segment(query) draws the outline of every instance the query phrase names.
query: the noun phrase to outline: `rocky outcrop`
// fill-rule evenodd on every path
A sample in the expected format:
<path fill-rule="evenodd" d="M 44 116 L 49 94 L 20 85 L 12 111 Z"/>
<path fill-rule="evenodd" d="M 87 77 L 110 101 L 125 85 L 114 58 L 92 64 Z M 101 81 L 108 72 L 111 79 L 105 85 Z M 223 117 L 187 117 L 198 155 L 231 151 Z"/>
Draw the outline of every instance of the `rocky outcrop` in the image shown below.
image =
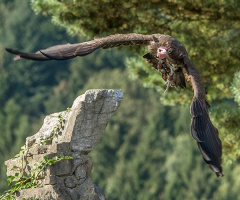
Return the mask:
<path fill-rule="evenodd" d="M 119 106 L 123 98 L 123 93 L 119 90 L 88 90 L 85 94 L 78 97 L 74 102 L 72 108 L 67 111 L 51 114 L 44 119 L 44 123 L 40 130 L 35 135 L 31 136 L 26 139 L 26 145 L 27 149 L 24 154 L 17 158 L 11 159 L 5 162 L 7 166 L 7 176 L 12 175 L 16 172 L 11 170 L 14 166 L 22 167 L 22 174 L 29 174 L 34 167 L 34 163 L 40 162 L 45 155 L 51 158 L 55 156 L 70 156 L 74 159 L 64 159 L 51 166 L 48 166 L 38 177 L 38 187 L 29 189 L 22 190 L 16 194 L 16 199 L 29 198 L 49 199 L 74 200 L 80 199 L 87 200 L 102 200 L 106 199 L 100 187 L 94 184 L 90 177 L 92 166 L 92 162 L 88 156 L 88 154 L 98 143 L 105 129 L 110 118 Z M 47 138 L 52 138 L 46 141 L 45 145 L 38 145 Z M 60 126 L 58 126 L 60 115 L 63 119 Z"/>

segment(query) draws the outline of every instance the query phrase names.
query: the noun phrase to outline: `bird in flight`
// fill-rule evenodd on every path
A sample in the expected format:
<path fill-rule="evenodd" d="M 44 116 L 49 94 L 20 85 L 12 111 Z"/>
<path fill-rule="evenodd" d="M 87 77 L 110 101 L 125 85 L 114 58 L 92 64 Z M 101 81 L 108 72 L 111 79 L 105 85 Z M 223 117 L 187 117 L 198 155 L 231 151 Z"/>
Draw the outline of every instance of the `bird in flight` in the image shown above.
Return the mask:
<path fill-rule="evenodd" d="M 86 42 L 74 44 L 66 44 L 53 46 L 43 50 L 38 51 L 35 53 L 27 53 L 9 48 L 5 49 L 12 54 L 16 54 L 15 60 L 23 59 L 27 59 L 40 61 L 55 60 L 64 60 L 74 58 L 78 56 L 85 56 L 93 52 L 98 49 L 102 48 L 104 49 L 116 47 L 123 45 L 143 45 L 148 46 L 149 51 L 150 52 L 143 56 L 148 62 L 162 74 L 162 77 L 166 83 L 167 87 L 165 91 L 166 93 L 169 87 L 177 87 L 186 88 L 185 78 L 188 82 L 189 81 L 194 91 L 194 96 L 191 103 L 190 110 L 190 114 L 192 115 L 191 126 L 191 132 L 192 136 L 196 141 L 199 149 L 204 161 L 210 166 L 211 170 L 215 172 L 218 177 L 223 176 L 221 164 L 222 148 L 221 141 L 218 136 L 218 129 L 214 127 L 209 117 L 208 110 L 210 106 L 206 99 L 206 91 L 201 81 L 201 78 L 199 72 L 189 59 L 185 47 L 178 41 L 169 35 L 159 34 L 145 35 L 133 33 L 127 34 L 118 34 L 96 39 Z"/>

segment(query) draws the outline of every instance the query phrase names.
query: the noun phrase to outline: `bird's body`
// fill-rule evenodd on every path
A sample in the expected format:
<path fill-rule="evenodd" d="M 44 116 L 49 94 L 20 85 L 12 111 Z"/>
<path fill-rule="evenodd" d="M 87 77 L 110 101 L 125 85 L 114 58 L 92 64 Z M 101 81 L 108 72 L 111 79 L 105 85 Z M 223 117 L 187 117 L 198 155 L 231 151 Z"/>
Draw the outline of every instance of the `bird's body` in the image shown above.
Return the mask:
<path fill-rule="evenodd" d="M 186 49 L 179 41 L 168 35 L 160 34 L 146 35 L 132 33 L 128 34 L 117 34 L 101 38 L 97 38 L 91 41 L 75 44 L 67 44 L 54 46 L 34 53 L 26 53 L 7 48 L 6 50 L 14 54 L 18 55 L 14 60 L 22 59 L 22 58 L 41 61 L 48 60 L 61 60 L 70 59 L 79 56 L 84 56 L 89 54 L 100 48 L 106 49 L 116 47 L 123 45 L 148 45 L 149 53 L 143 56 L 155 68 L 162 73 L 162 77 L 165 81 L 168 89 L 168 86 L 186 88 L 185 78 L 190 82 L 194 91 L 194 96 L 190 108 L 190 112 L 192 116 L 191 129 L 191 133 L 193 137 L 197 142 L 200 151 L 204 160 L 216 174 L 218 176 L 223 176 L 221 164 L 222 148 L 221 141 L 218 136 L 218 130 L 213 125 L 210 120 L 208 112 L 209 105 L 206 99 L 206 91 L 202 84 L 199 72 L 189 59 Z"/>

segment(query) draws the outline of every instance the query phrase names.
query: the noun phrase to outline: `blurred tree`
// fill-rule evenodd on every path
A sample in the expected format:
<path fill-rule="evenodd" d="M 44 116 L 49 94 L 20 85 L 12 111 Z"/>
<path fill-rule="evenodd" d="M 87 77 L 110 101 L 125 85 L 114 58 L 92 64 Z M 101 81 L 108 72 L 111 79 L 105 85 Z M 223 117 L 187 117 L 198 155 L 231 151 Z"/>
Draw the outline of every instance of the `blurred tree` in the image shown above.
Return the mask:
<path fill-rule="evenodd" d="M 3 109 L 0 113 L 0 130 L 1 128 L 0 137 L 1 137 L 0 144 L 0 175 L 1 179 L 0 184 L 0 190 L 1 192 L 6 189 L 7 183 L 6 171 L 6 167 L 4 165 L 4 161 L 9 158 L 14 156 L 17 152 L 19 152 L 20 147 L 25 143 L 25 139 L 32 131 L 32 127 L 29 123 L 29 116 L 25 115 L 22 113 L 20 105 L 13 99 L 9 99 L 6 103 Z"/>
<path fill-rule="evenodd" d="M 43 102 L 46 98 L 47 99 L 52 90 L 51 86 L 55 85 L 69 74 L 69 71 L 67 66 L 69 62 L 64 62 L 56 64 L 51 62 L 45 63 L 27 61 L 13 62 L 12 57 L 1 49 L 4 57 L 1 68 L 4 74 L 2 75 L 6 80 L 2 86 L 7 89 L 1 97 L 14 98 L 20 104 L 23 109 L 24 113 L 34 116 L 44 111 Z M 37 49 L 46 47 L 50 44 L 56 44 L 60 40 L 64 42 L 64 37 L 66 34 L 62 29 L 52 26 L 52 24 L 43 17 L 34 15 L 33 11 L 29 7 L 29 3 L 17 1 L 10 2 L 8 1 L 5 5 L 1 4 L 0 18 L 5 22 L 1 26 L 0 30 L 1 36 L 1 47 L 5 47 L 10 46 L 32 52 L 37 50 Z M 23 97 L 23 96 L 28 97 L 27 103 Z M 71 38 L 70 41 L 74 41 L 74 38 Z M 35 25 L 39 23 L 39 27 Z"/>
<path fill-rule="evenodd" d="M 11 56 L 5 52 L 4 47 L 11 46 L 21 49 L 23 48 L 29 51 L 33 51 L 44 46 L 46 47 L 50 44 L 57 44 L 59 40 L 63 41 L 66 34 L 62 29 L 54 26 L 42 16 L 36 16 L 32 10 L 28 1 L 0 1 L 0 8 L 0 68 L 0 124 L 0 191 L 5 190 L 7 186 L 6 173 L 6 169 L 4 165 L 4 160 L 8 159 L 14 156 L 25 142 L 25 138 L 38 129 L 42 122 L 40 118 L 45 111 L 44 103 L 49 97 L 53 90 L 53 86 L 69 75 L 69 71 L 67 65 L 70 62 L 56 63 L 39 63 L 28 61 L 13 62 Z M 77 41 L 73 37 L 70 41 Z"/>
<path fill-rule="evenodd" d="M 237 102 L 240 107 L 240 70 L 237 74 L 236 72 L 234 79 L 231 90 L 234 96 L 235 101 Z"/>
<path fill-rule="evenodd" d="M 64 0 L 60 1 L 56 0 L 47 1 L 37 0 L 32 0 L 32 4 L 33 8 L 37 13 L 41 12 L 45 15 L 51 15 L 53 22 L 66 28 L 71 34 L 83 34 L 90 38 L 97 35 L 104 35 L 118 33 L 136 32 L 146 34 L 159 33 L 169 34 L 176 38 L 185 45 L 193 62 L 199 69 L 208 87 L 212 90 L 212 99 L 220 96 L 219 91 L 221 91 L 221 96 L 231 95 L 227 86 L 232 82 L 232 76 L 239 62 L 239 39 L 240 29 L 239 25 L 240 15 L 239 10 L 240 4 L 239 0 L 207 1 L 198 0 L 194 2 L 190 0 L 184 1 L 180 0 L 174 1 L 158 1 L 154 0 L 148 1 L 144 0 L 132 1 L 121 0 L 117 2 L 108 0 L 98 1 L 89 0 L 73 1 Z M 214 89 L 210 88 L 214 83 Z M 226 76 L 221 76 L 223 72 Z"/>
<path fill-rule="evenodd" d="M 238 71 L 240 53 L 239 49 L 240 41 L 240 14 L 239 10 L 240 4 L 240 0 L 225 0 L 221 1 L 213 0 L 209 1 L 193 0 L 160 1 L 152 0 L 148 1 L 144 0 L 132 1 L 121 0 L 117 2 L 109 0 L 97 1 L 90 0 L 72 1 L 64 0 L 60 1 L 56 0 L 47 1 L 37 0 L 32 0 L 32 6 L 36 13 L 42 12 L 43 15 L 52 16 L 53 23 L 65 27 L 70 34 L 83 34 L 88 37 L 105 35 L 117 33 L 123 33 L 134 32 L 146 34 L 159 33 L 169 34 L 178 39 L 187 49 L 191 60 L 196 65 L 200 72 L 205 86 L 208 92 L 207 99 L 215 104 L 220 103 L 227 98 L 232 98 L 231 88 L 238 86 L 236 82 L 232 85 L 234 73 Z M 162 81 L 159 75 L 144 62 L 142 57 L 128 59 L 127 65 L 131 68 L 132 75 L 141 79 L 145 86 L 157 88 L 161 93 L 163 90 Z M 162 98 L 162 102 L 169 105 L 173 105 L 177 103 L 184 104 L 189 103 L 192 95 L 190 87 L 187 92 L 179 92 L 180 90 L 172 90 Z M 224 138 L 223 143 L 224 148 L 229 149 L 224 151 L 224 157 L 229 159 L 234 160 L 240 155 L 236 150 L 230 150 L 227 141 L 230 139 L 224 130 L 226 128 L 222 123 L 218 125 L 221 138 Z M 240 129 L 239 123 L 234 126 L 228 126 L 228 132 L 234 132 L 235 128 Z M 147 50 L 142 48 L 130 48 L 134 51 L 142 54 Z M 216 112 L 213 116 L 219 116 L 219 110 L 213 110 Z M 226 157 L 225 153 L 231 155 Z M 239 140 L 235 143 L 239 144 Z"/>

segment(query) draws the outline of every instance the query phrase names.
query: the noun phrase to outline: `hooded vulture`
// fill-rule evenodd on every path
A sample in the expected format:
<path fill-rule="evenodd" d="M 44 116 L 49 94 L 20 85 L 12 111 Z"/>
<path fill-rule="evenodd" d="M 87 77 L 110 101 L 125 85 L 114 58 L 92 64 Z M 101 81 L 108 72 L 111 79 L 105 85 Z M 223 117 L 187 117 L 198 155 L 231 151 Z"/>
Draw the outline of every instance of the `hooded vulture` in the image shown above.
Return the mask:
<path fill-rule="evenodd" d="M 211 170 L 215 172 L 217 176 L 223 176 L 221 164 L 222 148 L 221 141 L 218 136 L 218 130 L 214 126 L 210 120 L 208 110 L 210 106 L 206 99 L 206 91 L 201 81 L 201 78 L 199 72 L 189 59 L 186 49 L 179 41 L 168 35 L 161 34 L 145 35 L 133 33 L 128 34 L 118 34 L 92 40 L 87 42 L 72 44 L 56 45 L 43 50 L 38 51 L 35 53 L 27 53 L 12 49 L 6 48 L 7 51 L 13 54 L 16 54 L 15 60 L 23 59 L 27 59 L 40 61 L 55 60 L 64 60 L 74 58 L 78 56 L 85 56 L 93 52 L 98 49 L 102 48 L 104 49 L 116 47 L 123 45 L 143 45 L 148 46 L 149 53 L 143 56 L 152 66 L 162 73 L 162 77 L 167 85 L 166 93 L 170 86 L 174 87 L 186 88 L 185 79 L 189 81 L 192 86 L 194 93 L 190 108 L 190 114 L 192 115 L 191 126 L 191 132 L 192 136 L 196 141 L 199 149 L 204 161 L 210 166 Z"/>

